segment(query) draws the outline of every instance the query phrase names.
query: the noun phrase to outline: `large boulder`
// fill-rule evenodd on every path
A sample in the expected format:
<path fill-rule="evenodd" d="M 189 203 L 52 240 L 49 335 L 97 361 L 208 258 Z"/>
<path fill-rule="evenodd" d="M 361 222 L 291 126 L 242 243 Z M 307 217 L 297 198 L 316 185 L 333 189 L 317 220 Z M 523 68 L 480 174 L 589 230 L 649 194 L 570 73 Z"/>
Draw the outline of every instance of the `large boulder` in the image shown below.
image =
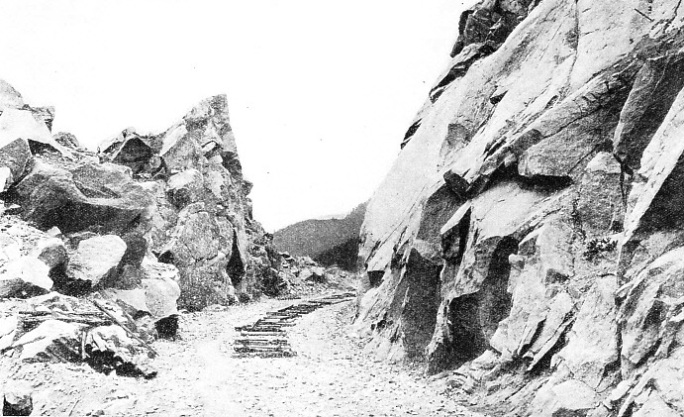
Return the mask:
<path fill-rule="evenodd" d="M 0 143 L 21 139 L 27 140 L 33 153 L 35 153 L 47 148 L 63 154 L 68 154 L 68 151 L 53 138 L 48 126 L 42 120 L 38 120 L 32 111 L 7 108 L 0 115 Z"/>
<path fill-rule="evenodd" d="M 195 169 L 189 169 L 173 175 L 167 181 L 167 191 L 170 201 L 177 207 L 181 209 L 190 204 L 199 201 L 203 195 L 204 191 L 204 181 L 201 173 Z"/>
<path fill-rule="evenodd" d="M 111 162 L 129 167 L 135 175 L 144 172 L 155 173 L 162 169 L 160 162 L 155 156 L 155 137 L 139 135 L 135 130 L 130 128 L 125 130 L 118 136 L 108 141 L 101 144 L 99 148 L 99 155 L 101 161 Z"/>
<path fill-rule="evenodd" d="M 13 387 L 4 393 L 2 413 L 6 416 L 30 416 L 33 411 L 33 400 L 30 392 Z"/>
<path fill-rule="evenodd" d="M 108 164 L 98 164 L 88 160 L 69 170 L 65 169 L 42 160 L 37 160 L 34 168 L 25 178 L 16 185 L 15 191 L 19 202 L 25 209 L 22 217 L 35 223 L 39 228 L 46 230 L 55 226 L 65 233 L 69 233 L 91 229 L 101 232 L 122 232 L 136 227 L 146 209 L 151 203 L 151 195 L 132 180 L 130 173 L 119 166 Z"/>
<path fill-rule="evenodd" d="M 95 237 L 81 241 L 76 252 L 71 258 L 66 273 L 69 278 L 82 281 L 87 281 L 94 287 L 98 285 L 110 285 L 114 283 L 118 275 L 122 260 L 127 249 L 127 245 L 120 237 L 113 235 Z"/>
<path fill-rule="evenodd" d="M 4 191 L 17 181 L 21 179 L 26 172 L 32 159 L 32 156 L 28 141 L 22 138 L 17 138 L 11 139 L 6 137 L 0 139 L 0 192 Z"/>
<path fill-rule="evenodd" d="M 81 341 L 82 333 L 86 326 L 78 323 L 69 323 L 58 320 L 46 320 L 33 330 L 25 334 L 13 343 L 11 348 L 15 356 L 22 361 L 31 362 L 52 362 L 56 363 L 65 362 L 76 362 L 81 360 Z"/>
<path fill-rule="evenodd" d="M 221 234 L 221 228 L 212 214 L 203 203 L 194 203 L 183 209 L 179 215 L 178 223 L 172 232 L 170 240 L 160 251 L 159 259 L 163 262 L 173 263 L 180 271 L 181 303 L 184 307 L 194 309 L 217 303 L 226 304 L 234 302 L 234 290 L 229 273 L 230 265 L 243 262 L 233 260 L 234 246 L 234 236 Z"/>
<path fill-rule="evenodd" d="M 180 277 L 178 269 L 170 264 L 160 263 L 155 260 L 146 259 L 142 266 L 143 278 L 139 287 L 132 289 L 108 289 L 104 292 L 111 297 L 124 302 L 136 310 L 136 314 L 143 313 L 148 313 L 157 321 L 179 314 L 177 307 L 177 301 L 181 294 L 179 285 Z"/>
<path fill-rule="evenodd" d="M 57 143 L 67 148 L 73 149 L 77 149 L 81 147 L 79 142 L 75 135 L 67 132 L 59 132 L 55 134 L 54 133 L 53 137 Z"/>
<path fill-rule="evenodd" d="M 120 326 L 101 326 L 88 330 L 85 334 L 83 343 L 85 360 L 95 369 L 106 374 L 113 372 L 121 376 L 141 376 L 147 379 L 155 377 L 158 372 L 152 367 L 150 359 L 154 356 L 148 346 L 133 338 Z"/>
<path fill-rule="evenodd" d="M 50 268 L 41 260 L 33 257 L 24 256 L 7 263 L 4 267 L 0 267 L 0 298 L 11 297 L 19 297 L 23 298 L 46 293 L 50 291 L 53 286 L 53 282 L 49 275 Z"/>

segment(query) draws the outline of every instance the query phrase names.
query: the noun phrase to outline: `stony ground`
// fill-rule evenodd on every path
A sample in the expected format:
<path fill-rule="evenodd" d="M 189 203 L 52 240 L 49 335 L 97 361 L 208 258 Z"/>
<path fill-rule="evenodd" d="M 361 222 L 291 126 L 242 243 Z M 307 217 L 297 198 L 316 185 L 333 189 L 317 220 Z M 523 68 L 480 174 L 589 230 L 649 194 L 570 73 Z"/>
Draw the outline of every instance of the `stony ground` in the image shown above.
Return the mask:
<path fill-rule="evenodd" d="M 327 416 L 473 416 L 451 399 L 441 395 L 419 374 L 369 360 L 362 354 L 358 340 L 347 330 L 354 311 L 354 302 L 347 302 L 322 308 L 301 318 L 289 332 L 291 344 L 298 355 L 292 358 L 237 358 L 233 356 L 232 340 L 237 336 L 233 326 L 252 323 L 268 311 L 284 307 L 298 301 L 267 300 L 245 306 L 229 308 L 225 311 L 197 313 L 182 315 L 181 341 L 159 341 L 155 345 L 161 356 L 155 361 L 159 371 L 158 377 L 150 381 L 97 374 L 85 365 L 23 365 L 19 368 L 4 362 L 2 378 L 7 382 L 31 385 L 34 391 L 35 415 L 70 416 Z"/>

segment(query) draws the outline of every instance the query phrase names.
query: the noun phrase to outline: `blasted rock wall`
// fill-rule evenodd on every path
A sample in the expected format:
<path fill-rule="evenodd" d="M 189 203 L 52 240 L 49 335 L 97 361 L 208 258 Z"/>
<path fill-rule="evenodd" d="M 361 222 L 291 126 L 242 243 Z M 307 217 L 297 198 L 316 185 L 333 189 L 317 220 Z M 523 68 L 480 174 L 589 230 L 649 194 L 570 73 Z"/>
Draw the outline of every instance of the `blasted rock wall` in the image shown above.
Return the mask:
<path fill-rule="evenodd" d="M 368 351 L 384 359 L 425 361 L 428 372 L 438 375 L 488 411 L 499 415 L 572 416 L 682 415 L 684 404 L 678 385 L 683 376 L 678 362 L 684 353 L 680 315 L 684 290 L 676 277 L 682 267 L 682 179 L 684 168 L 682 140 L 684 12 L 679 2 L 559 0 L 525 1 L 487 0 L 463 13 L 451 65 L 438 82 L 403 140 L 401 154 L 369 204 L 362 230 L 364 260 L 368 277 L 356 325 L 369 336 Z"/>

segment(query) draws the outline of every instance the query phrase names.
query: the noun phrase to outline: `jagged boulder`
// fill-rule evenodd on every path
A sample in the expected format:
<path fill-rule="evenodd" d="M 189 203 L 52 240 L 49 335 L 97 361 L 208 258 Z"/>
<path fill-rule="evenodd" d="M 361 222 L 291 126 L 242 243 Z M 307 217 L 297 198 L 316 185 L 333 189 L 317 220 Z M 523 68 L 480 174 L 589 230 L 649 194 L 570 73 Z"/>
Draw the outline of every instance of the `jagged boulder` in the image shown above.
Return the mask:
<path fill-rule="evenodd" d="M 169 179 L 167 185 L 167 191 L 170 201 L 177 207 L 182 209 L 189 204 L 200 200 L 204 192 L 204 183 L 202 174 L 195 169 L 189 169 L 173 175 Z"/>
<path fill-rule="evenodd" d="M 28 141 L 22 138 L 17 138 L 11 139 L 6 137 L 0 139 L 0 192 L 4 191 L 17 181 L 22 178 L 29 167 L 29 165 L 32 160 L 32 156 Z"/>
<path fill-rule="evenodd" d="M 11 297 L 18 297 L 23 298 L 46 293 L 50 291 L 53 286 L 53 282 L 49 275 L 50 268 L 41 260 L 33 257 L 23 256 L 8 263 L 0 268 L 0 298 Z"/>
<path fill-rule="evenodd" d="M 179 285 L 180 277 L 178 269 L 170 264 L 159 263 L 155 260 L 146 259 L 142 266 L 143 278 L 138 288 L 125 290 L 121 289 L 108 289 L 104 292 L 110 297 L 124 302 L 135 309 L 135 315 L 146 313 L 151 315 L 156 322 L 179 314 L 177 307 L 177 302 L 181 292 Z"/>
<path fill-rule="evenodd" d="M 86 326 L 76 323 L 69 323 L 58 320 L 46 320 L 33 330 L 25 334 L 13 343 L 11 347 L 12 351 L 20 360 L 28 362 L 52 362 L 56 363 L 65 362 L 76 362 L 81 360 L 81 334 Z"/>
<path fill-rule="evenodd" d="M 24 106 L 24 102 L 21 94 L 8 83 L 4 80 L 0 80 L 0 110 L 3 110 L 7 108 L 20 108 Z"/>
<path fill-rule="evenodd" d="M 172 232 L 170 240 L 160 251 L 159 257 L 162 262 L 172 263 L 180 270 L 181 304 L 191 308 L 199 308 L 216 303 L 225 304 L 233 302 L 234 298 L 234 289 L 229 274 L 229 265 L 242 262 L 236 252 L 238 262 L 234 260 L 232 252 L 225 253 L 224 250 L 235 250 L 234 237 L 229 235 L 222 235 L 220 227 L 212 213 L 206 209 L 204 203 L 195 203 L 188 206 L 179 213 L 179 220 Z M 245 273 L 243 267 L 241 273 Z"/>
<path fill-rule="evenodd" d="M 647 59 L 636 75 L 634 85 L 624 106 L 620 113 L 620 121 L 616 129 L 613 141 L 613 152 L 630 171 L 637 171 L 640 167 L 642 154 L 669 111 L 679 92 L 684 86 L 684 80 L 679 75 L 684 68 L 684 54 L 678 51 L 674 53 Z"/>
<path fill-rule="evenodd" d="M 89 282 L 91 286 L 106 285 L 111 284 L 116 281 L 124 254 L 126 253 L 127 247 L 126 243 L 119 237 L 114 235 L 107 235 L 95 237 L 81 241 L 75 254 L 71 257 L 66 274 L 70 279 Z"/>
<path fill-rule="evenodd" d="M 147 379 L 154 378 L 158 372 L 152 367 L 150 359 L 154 356 L 147 346 L 134 339 L 122 328 L 118 326 L 101 326 L 88 330 L 85 335 L 83 343 L 85 360 L 95 369 L 106 374 L 113 372 L 121 376 L 143 377 Z"/>
<path fill-rule="evenodd" d="M 4 416 L 30 416 L 33 411 L 33 399 L 30 391 L 16 387 L 12 387 L 7 389 L 3 397 L 3 405 L 2 412 Z"/>
<path fill-rule="evenodd" d="M 77 149 L 81 147 L 79 142 L 75 135 L 67 132 L 60 132 L 52 136 L 56 142 L 63 146 L 67 148 L 73 149 Z"/>
<path fill-rule="evenodd" d="M 36 117 L 34 113 L 29 109 L 24 110 L 9 108 L 5 108 L 0 115 L 0 143 L 5 143 L 19 139 L 23 139 L 28 141 L 32 152 L 36 153 L 47 148 L 66 155 L 68 152 L 65 148 L 54 140 L 48 126 L 41 117 Z"/>
<path fill-rule="evenodd" d="M 46 230 L 55 226 L 65 233 L 71 233 L 90 229 L 102 232 L 123 232 L 135 227 L 151 202 L 151 196 L 131 179 L 130 174 L 119 166 L 108 164 L 97 164 L 90 161 L 84 162 L 70 170 L 53 165 L 45 161 L 37 160 L 33 169 L 14 189 L 19 204 L 25 207 L 23 217 L 35 223 L 39 228 Z"/>

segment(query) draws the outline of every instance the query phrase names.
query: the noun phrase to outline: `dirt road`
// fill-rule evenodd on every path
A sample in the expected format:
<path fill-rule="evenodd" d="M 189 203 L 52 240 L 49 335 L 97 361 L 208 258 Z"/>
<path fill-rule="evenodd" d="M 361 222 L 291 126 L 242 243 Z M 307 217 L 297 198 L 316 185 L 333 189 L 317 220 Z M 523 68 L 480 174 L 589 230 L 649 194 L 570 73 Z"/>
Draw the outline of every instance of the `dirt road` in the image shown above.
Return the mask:
<path fill-rule="evenodd" d="M 290 358 L 236 358 L 233 349 L 233 340 L 239 335 L 233 327 L 252 323 L 269 311 L 285 307 L 296 301 L 268 300 L 219 312 L 206 312 L 183 315 L 181 322 L 182 341 L 159 341 L 154 345 L 161 355 L 155 362 L 159 370 L 158 376 L 150 381 L 97 374 L 85 365 L 23 365 L 19 368 L 3 369 L 13 381 L 22 380 L 33 387 L 35 410 L 33 415 L 68 416 L 264 416 L 346 416 L 471 416 L 452 400 L 440 395 L 420 377 L 364 357 L 356 339 L 348 331 L 354 307 L 352 301 L 325 307 L 303 316 L 289 332 L 290 344 L 298 356 Z"/>

